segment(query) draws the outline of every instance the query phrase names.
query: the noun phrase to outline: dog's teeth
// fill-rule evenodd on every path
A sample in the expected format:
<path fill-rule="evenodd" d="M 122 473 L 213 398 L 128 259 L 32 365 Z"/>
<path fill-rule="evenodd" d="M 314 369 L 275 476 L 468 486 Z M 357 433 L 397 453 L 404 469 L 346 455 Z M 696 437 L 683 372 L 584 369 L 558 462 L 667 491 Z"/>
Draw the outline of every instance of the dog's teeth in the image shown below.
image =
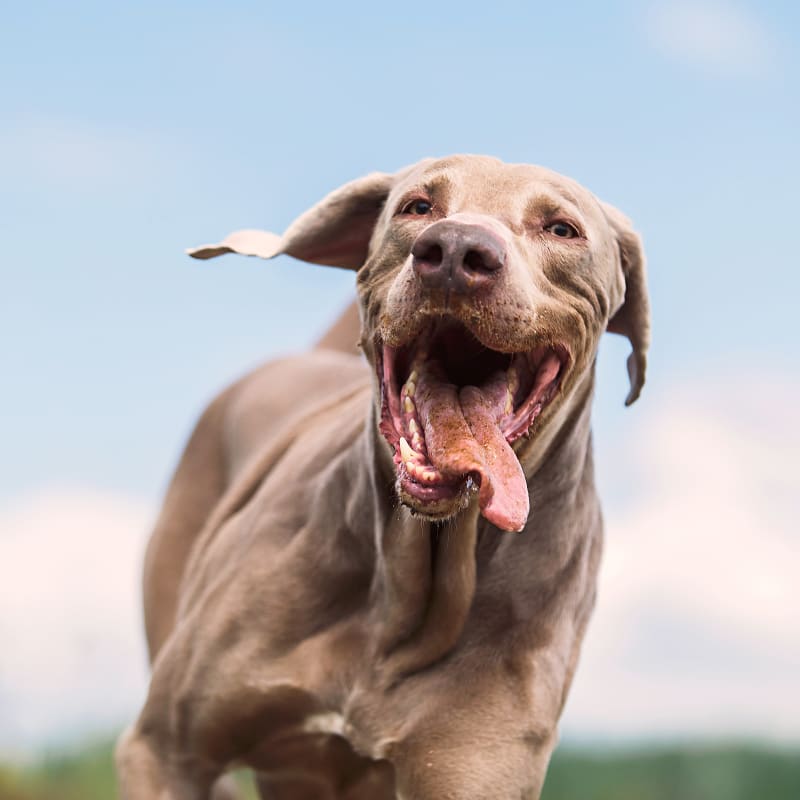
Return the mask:
<path fill-rule="evenodd" d="M 403 405 L 405 412 L 411 414 L 415 412 L 415 407 L 413 401 L 410 396 L 405 396 L 403 401 Z"/>
<path fill-rule="evenodd" d="M 436 472 L 429 470 L 423 470 L 422 473 L 422 478 L 427 482 L 434 482 L 436 479 Z"/>
<path fill-rule="evenodd" d="M 512 394 L 515 393 L 519 386 L 519 376 L 518 371 L 516 367 L 512 366 L 508 371 L 507 375 L 507 379 L 508 389 Z"/>
<path fill-rule="evenodd" d="M 404 390 L 407 397 L 412 398 L 414 397 L 416 385 L 410 378 L 404 386 Z"/>
<path fill-rule="evenodd" d="M 415 384 L 417 384 L 416 383 L 418 379 L 418 372 L 415 368 L 414 371 L 413 369 L 408 377 L 407 383 L 408 382 Z"/>
<path fill-rule="evenodd" d="M 412 444 L 414 449 L 419 453 L 424 453 L 424 443 L 420 433 L 416 433 L 412 435 Z"/>
<path fill-rule="evenodd" d="M 507 396 L 505 406 L 505 413 L 509 414 L 513 412 L 514 398 L 519 387 L 520 383 L 519 368 L 515 360 L 509 368 L 507 372 Z"/>
<path fill-rule="evenodd" d="M 409 430 L 413 438 L 414 435 L 419 435 L 420 431 L 419 426 L 415 419 L 412 418 L 409 422 L 408 426 Z"/>
<path fill-rule="evenodd" d="M 401 455 L 404 462 L 412 461 L 420 458 L 420 454 L 418 453 L 410 446 L 405 438 L 401 437 L 399 442 L 400 446 Z"/>
<path fill-rule="evenodd" d="M 410 461 L 405 462 L 406 468 L 410 475 L 418 480 L 423 478 L 425 471 L 425 469 L 420 465 Z"/>

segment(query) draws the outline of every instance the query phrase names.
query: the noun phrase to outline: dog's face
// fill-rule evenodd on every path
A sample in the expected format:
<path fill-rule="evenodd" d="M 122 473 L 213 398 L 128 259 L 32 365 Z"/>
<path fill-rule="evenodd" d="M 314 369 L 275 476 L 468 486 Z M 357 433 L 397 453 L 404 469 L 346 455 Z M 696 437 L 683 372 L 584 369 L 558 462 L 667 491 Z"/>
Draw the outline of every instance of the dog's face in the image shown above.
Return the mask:
<path fill-rule="evenodd" d="M 365 323 L 363 346 L 377 370 L 381 393 L 380 429 L 392 449 L 400 499 L 413 510 L 433 518 L 447 518 L 465 504 L 476 489 L 483 515 L 504 530 L 521 530 L 529 513 L 523 439 L 535 433 L 569 392 L 571 381 L 588 368 L 611 313 L 623 303 L 625 284 L 616 237 L 599 202 L 577 183 L 544 169 L 527 165 L 507 165 L 494 159 L 462 156 L 425 163 L 401 176 L 389 194 L 373 235 L 368 259 L 357 275 Z"/>
<path fill-rule="evenodd" d="M 393 458 L 399 499 L 417 513 L 444 520 L 461 510 L 476 491 L 483 516 L 503 530 L 522 530 L 529 513 L 525 468 L 530 441 L 553 420 L 593 361 L 601 334 L 607 329 L 626 334 L 632 340 L 630 403 L 636 398 L 643 382 L 648 332 L 648 314 L 641 247 L 627 220 L 572 180 L 537 166 L 506 164 L 488 157 L 458 156 L 424 162 L 394 175 L 374 174 L 341 188 L 297 220 L 282 238 L 255 232 L 236 233 L 220 246 L 195 251 L 201 258 L 233 251 L 270 257 L 280 251 L 306 260 L 356 268 L 362 312 L 362 346 L 376 373 L 379 427 Z"/>

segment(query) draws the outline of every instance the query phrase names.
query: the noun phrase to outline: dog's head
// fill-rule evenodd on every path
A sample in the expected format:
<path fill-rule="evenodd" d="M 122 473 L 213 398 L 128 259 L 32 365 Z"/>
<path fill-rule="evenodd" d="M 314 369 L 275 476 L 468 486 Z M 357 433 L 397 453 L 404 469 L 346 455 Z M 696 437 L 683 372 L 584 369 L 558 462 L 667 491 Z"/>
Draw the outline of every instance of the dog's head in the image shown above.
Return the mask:
<path fill-rule="evenodd" d="M 530 509 L 524 468 L 529 439 L 546 427 L 592 365 L 600 336 L 606 330 L 626 335 L 631 340 L 629 405 L 638 397 L 644 381 L 650 327 L 642 244 L 626 218 L 575 182 L 539 166 L 507 164 L 480 156 L 455 156 L 421 163 L 393 175 L 375 173 L 341 187 L 296 220 L 282 237 L 259 231 L 237 231 L 220 244 L 189 251 L 196 257 L 207 258 L 229 252 L 270 258 L 282 252 L 310 262 L 356 269 L 362 316 L 362 347 L 377 374 L 380 429 L 394 459 L 399 498 L 415 512 L 443 520 L 463 508 L 475 490 L 483 516 L 503 530 L 522 530 Z"/>

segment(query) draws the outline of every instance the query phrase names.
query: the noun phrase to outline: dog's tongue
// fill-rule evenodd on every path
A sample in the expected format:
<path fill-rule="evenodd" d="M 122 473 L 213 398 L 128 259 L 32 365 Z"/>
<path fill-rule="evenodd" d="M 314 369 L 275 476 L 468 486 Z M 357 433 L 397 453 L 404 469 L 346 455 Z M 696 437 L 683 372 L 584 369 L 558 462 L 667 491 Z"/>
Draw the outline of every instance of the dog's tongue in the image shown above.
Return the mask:
<path fill-rule="evenodd" d="M 493 397 L 496 392 L 469 385 L 460 389 L 449 382 L 435 369 L 421 369 L 416 388 L 415 399 L 420 420 L 424 426 L 425 442 L 430 460 L 440 472 L 453 477 L 475 475 L 480 483 L 478 498 L 479 506 L 484 517 L 499 528 L 508 531 L 522 531 L 529 513 L 529 498 L 527 485 L 520 463 L 498 426 L 501 410 Z"/>

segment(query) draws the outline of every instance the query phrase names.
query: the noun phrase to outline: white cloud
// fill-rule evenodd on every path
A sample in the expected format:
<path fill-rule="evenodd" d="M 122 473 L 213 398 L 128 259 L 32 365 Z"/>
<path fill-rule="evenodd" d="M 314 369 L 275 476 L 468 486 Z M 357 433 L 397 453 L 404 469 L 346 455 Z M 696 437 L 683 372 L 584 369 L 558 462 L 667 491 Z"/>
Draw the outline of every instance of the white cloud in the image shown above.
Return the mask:
<path fill-rule="evenodd" d="M 800 738 L 800 694 L 797 689 L 800 660 L 800 545 L 797 520 L 800 513 L 800 474 L 797 469 L 800 435 L 795 420 L 800 401 L 800 385 L 753 373 L 745 364 L 739 375 L 711 382 L 708 376 L 696 376 L 655 404 L 652 397 L 642 398 L 645 410 L 616 452 L 603 454 L 598 469 L 619 483 L 631 482 L 633 502 L 607 510 L 606 545 L 598 602 L 565 720 L 565 732 L 603 736 L 744 735 L 793 740 Z"/>
<path fill-rule="evenodd" d="M 739 5 L 711 0 L 676 0 L 672 2 L 662 2 L 652 7 L 646 17 L 646 33 L 654 46 L 668 56 L 701 68 L 714 74 L 725 77 L 744 77 L 765 75 L 771 67 L 775 46 L 766 30 L 759 20 Z"/>
<path fill-rule="evenodd" d="M 63 740 L 77 732 L 113 730 L 132 719 L 143 698 L 147 671 L 140 611 L 140 582 L 141 560 L 151 517 L 150 509 L 132 499 L 84 489 L 53 489 L 26 496 L 0 510 L 0 741 L 0 753 L 24 752 L 50 741 Z"/>

